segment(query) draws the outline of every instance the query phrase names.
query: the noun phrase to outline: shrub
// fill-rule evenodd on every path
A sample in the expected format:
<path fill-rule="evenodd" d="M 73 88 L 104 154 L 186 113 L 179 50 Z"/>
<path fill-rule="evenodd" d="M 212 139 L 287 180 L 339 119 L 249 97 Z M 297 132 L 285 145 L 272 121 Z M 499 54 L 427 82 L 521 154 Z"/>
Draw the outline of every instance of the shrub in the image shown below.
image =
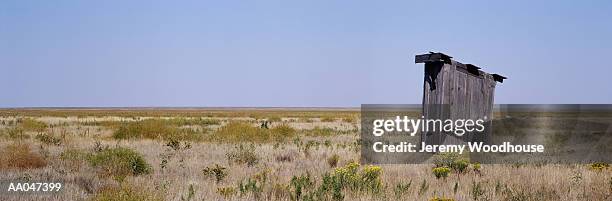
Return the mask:
<path fill-rule="evenodd" d="M 236 192 L 235 188 L 231 187 L 221 187 L 217 188 L 217 193 L 218 193 L 224 197 L 225 199 L 229 199 L 230 198 L 236 194 Z"/>
<path fill-rule="evenodd" d="M 144 138 L 151 139 L 155 139 L 160 138 L 166 136 L 170 136 L 177 132 L 177 129 L 166 124 L 162 121 L 153 119 L 148 119 L 143 121 L 133 122 L 126 122 L 119 126 L 119 127 L 113 134 L 113 138 L 118 139 Z"/>
<path fill-rule="evenodd" d="M 479 198 L 485 194 L 485 191 L 480 182 L 473 181 L 472 184 L 471 194 L 474 201 L 475 200 L 479 200 Z"/>
<path fill-rule="evenodd" d="M 452 169 L 459 173 L 463 173 L 467 167 L 468 167 L 470 163 L 467 160 L 463 159 L 459 159 L 452 162 L 451 167 Z"/>
<path fill-rule="evenodd" d="M 319 187 L 314 186 L 317 182 L 313 181 L 311 176 L 307 173 L 299 176 L 293 176 L 289 185 L 290 189 L 291 200 L 331 200 L 343 200 L 345 197 L 344 192 L 348 191 L 361 194 L 362 193 L 367 193 L 376 194 L 382 192 L 384 186 L 381 178 L 382 172 L 382 168 L 378 166 L 366 166 L 359 172 L 360 165 L 356 163 L 352 162 L 345 166 L 334 169 L 331 173 L 326 173 L 322 175 L 322 180 Z"/>
<path fill-rule="evenodd" d="M 30 137 L 30 135 L 26 134 L 22 128 L 10 128 L 5 131 L 5 132 L 7 136 L 11 139 L 29 139 Z"/>
<path fill-rule="evenodd" d="M 48 125 L 44 123 L 30 118 L 24 118 L 26 119 L 22 119 L 20 126 L 26 131 L 40 132 L 44 132 L 46 130 L 47 126 Z"/>
<path fill-rule="evenodd" d="M 237 122 L 231 122 L 221 127 L 212 135 L 212 139 L 216 141 L 229 143 L 238 142 L 258 142 L 267 141 L 269 136 L 265 134 L 265 130 L 258 127 L 253 126 L 250 124 L 245 122 L 241 122 L 235 121 Z"/>
<path fill-rule="evenodd" d="M 126 176 L 134 176 L 151 173 L 151 167 L 145 160 L 143 156 L 139 153 L 131 149 L 127 148 L 117 147 L 119 148 L 111 148 L 103 150 L 88 158 L 89 163 L 94 167 L 98 167 L 102 174 L 107 175 L 112 175 L 117 177 L 120 179 Z"/>
<path fill-rule="evenodd" d="M 376 193 L 379 192 L 382 188 L 382 181 L 380 177 L 382 174 L 382 167 L 378 166 L 369 165 L 362 170 L 361 177 L 361 189 L 365 189 L 365 191 Z"/>
<path fill-rule="evenodd" d="M 307 175 L 301 175 L 297 177 L 293 176 L 290 182 L 291 192 L 290 191 L 292 200 L 300 200 L 303 196 L 306 190 L 304 189 L 310 188 L 314 183 L 311 179 L 310 174 L 305 174 Z"/>
<path fill-rule="evenodd" d="M 268 131 L 270 136 L 274 139 L 278 141 L 283 141 L 286 139 L 294 137 L 296 133 L 296 130 L 288 125 L 284 123 L 274 127 Z"/>
<path fill-rule="evenodd" d="M 102 189 L 94 196 L 92 200 L 97 201 L 135 201 L 146 200 L 155 201 L 159 200 L 160 201 L 164 200 L 162 196 L 157 194 L 153 192 L 147 191 L 141 188 L 136 187 L 133 185 L 126 185 L 128 184 L 117 187 L 106 187 Z"/>
<path fill-rule="evenodd" d="M 29 169 L 45 167 L 47 164 L 46 160 L 38 154 L 32 152 L 28 144 L 15 143 L 9 145 L 0 151 L 0 168 L 5 169 Z"/>
<path fill-rule="evenodd" d="M 590 168 L 593 170 L 597 171 L 601 171 L 609 167 L 609 164 L 604 162 L 597 162 L 592 164 L 591 163 Z"/>
<path fill-rule="evenodd" d="M 480 171 L 481 167 L 481 164 L 477 162 L 472 164 L 474 170 L 476 171 Z"/>
<path fill-rule="evenodd" d="M 452 167 L 455 162 L 459 160 L 460 160 L 460 155 L 456 153 L 450 152 L 446 153 L 442 153 L 438 154 L 435 155 L 433 163 L 434 163 L 436 167 Z"/>
<path fill-rule="evenodd" d="M 334 154 L 328 158 L 327 161 L 328 165 L 333 168 L 334 167 L 336 167 L 338 163 L 340 158 L 339 155 L 335 154 Z"/>
<path fill-rule="evenodd" d="M 432 169 L 433 173 L 434 174 L 436 178 L 444 178 L 448 177 L 449 173 L 450 173 L 450 169 L 446 167 L 437 167 Z"/>
<path fill-rule="evenodd" d="M 412 183 L 412 180 L 411 180 L 407 183 L 405 183 L 401 182 L 397 183 L 393 190 L 394 190 L 395 197 L 399 199 L 400 198 L 405 194 L 406 194 Z"/>
<path fill-rule="evenodd" d="M 257 164 L 259 160 L 259 158 L 255 152 L 255 146 L 252 144 L 248 147 L 241 144 L 233 148 L 235 149 L 231 151 L 226 154 L 227 159 L 230 164 L 236 163 L 237 164 L 247 164 L 247 166 L 253 166 Z"/>
<path fill-rule="evenodd" d="M 166 146 L 170 147 L 172 150 L 177 151 L 181 150 L 182 149 L 190 149 L 192 145 L 188 142 L 187 141 L 183 142 L 177 139 L 170 139 L 166 144 Z"/>
<path fill-rule="evenodd" d="M 96 140 L 94 143 L 94 145 L 92 149 L 95 152 L 101 152 L 110 148 L 109 147 L 108 145 L 102 145 L 102 143 L 101 142 Z"/>
<path fill-rule="evenodd" d="M 166 147 L 167 146 L 171 148 L 176 151 L 180 150 L 181 148 L 181 146 L 180 141 L 179 141 L 175 139 L 171 139 L 166 143 Z"/>
<path fill-rule="evenodd" d="M 62 143 L 62 138 L 57 137 L 51 134 L 45 133 L 40 133 L 35 136 L 35 139 L 39 140 L 42 143 L 49 145 L 53 145 L 60 146 Z"/>
<path fill-rule="evenodd" d="M 434 163 L 435 167 L 445 167 L 449 168 L 458 173 L 463 173 L 469 166 L 469 161 L 463 158 L 457 153 L 456 153 L 448 152 L 450 153 L 445 153 L 437 154 L 434 159 L 433 163 Z"/>
<path fill-rule="evenodd" d="M 256 199 L 258 199 L 260 195 L 263 190 L 263 186 L 261 182 L 258 182 L 258 181 L 251 178 L 249 178 L 245 181 L 241 181 L 238 185 L 238 188 L 240 192 L 241 196 L 242 195 L 249 193 L 249 192 L 253 194 Z"/>
<path fill-rule="evenodd" d="M 217 164 L 216 163 L 214 167 L 207 167 L 203 169 L 203 174 L 206 176 L 214 177 L 216 182 L 217 183 L 221 182 L 227 175 L 227 173 L 226 168 Z"/>
<path fill-rule="evenodd" d="M 323 179 L 324 180 L 321 188 L 326 189 L 331 189 L 333 199 L 340 200 L 344 198 L 342 191 L 345 189 L 358 192 L 362 192 L 377 193 L 381 191 L 383 186 L 381 178 L 382 170 L 380 166 L 367 166 L 360 172 L 358 172 L 359 164 L 352 162 L 343 167 L 336 168 L 331 175 L 325 175 Z"/>

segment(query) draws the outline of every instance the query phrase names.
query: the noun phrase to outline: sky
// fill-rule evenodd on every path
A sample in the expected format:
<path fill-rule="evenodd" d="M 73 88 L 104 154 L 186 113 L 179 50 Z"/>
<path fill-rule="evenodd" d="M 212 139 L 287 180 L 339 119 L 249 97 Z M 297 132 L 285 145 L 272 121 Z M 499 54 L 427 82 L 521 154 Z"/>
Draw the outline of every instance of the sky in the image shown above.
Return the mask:
<path fill-rule="evenodd" d="M 333 1 L 329 0 L 293 1 L 114 1 L 53 1 L 5 0 L 0 3 L 0 107 L 357 107 L 361 104 L 417 104 L 422 102 L 423 64 L 414 64 L 414 56 L 432 51 L 446 53 L 461 62 L 475 64 L 487 72 L 505 75 L 508 79 L 496 87 L 495 104 L 555 104 L 559 103 L 582 104 L 612 104 L 612 65 L 607 59 L 612 57 L 612 1 L 434 1 Z"/>

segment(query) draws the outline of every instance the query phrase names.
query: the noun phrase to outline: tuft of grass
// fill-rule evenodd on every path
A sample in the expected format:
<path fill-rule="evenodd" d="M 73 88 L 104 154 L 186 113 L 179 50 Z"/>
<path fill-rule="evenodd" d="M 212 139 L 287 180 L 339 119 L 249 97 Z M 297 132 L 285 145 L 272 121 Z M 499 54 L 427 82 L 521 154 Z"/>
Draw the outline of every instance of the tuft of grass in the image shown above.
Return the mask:
<path fill-rule="evenodd" d="M 25 133 L 24 129 L 19 127 L 14 127 L 16 128 L 9 128 L 4 131 L 4 136 L 8 137 L 10 139 L 21 139 L 19 140 L 28 139 L 31 137 L 26 133 Z"/>
<path fill-rule="evenodd" d="M 311 187 L 314 183 L 311 179 L 310 175 L 308 174 L 304 174 L 306 175 L 294 176 L 293 176 L 290 182 L 290 191 L 291 199 L 294 200 L 299 200 L 304 197 L 305 192 L 308 191 L 305 189 L 311 188 Z"/>
<path fill-rule="evenodd" d="M 258 173 L 255 174 L 245 180 L 239 182 L 237 190 L 238 189 L 239 191 L 241 196 L 242 196 L 248 193 L 252 194 L 254 196 L 255 200 L 259 200 L 260 199 L 265 187 L 267 186 L 268 178 L 269 178 L 270 170 L 266 168 Z"/>
<path fill-rule="evenodd" d="M 412 184 L 412 180 L 411 180 L 407 183 L 400 182 L 396 184 L 393 190 L 394 192 L 395 197 L 399 199 L 400 198 L 404 196 L 408 191 L 410 187 Z"/>
<path fill-rule="evenodd" d="M 327 161 L 328 165 L 333 168 L 334 167 L 336 167 L 340 159 L 340 156 L 336 154 L 334 154 L 328 158 Z"/>
<path fill-rule="evenodd" d="M 448 176 L 450 172 L 450 168 L 444 167 L 435 167 L 437 168 L 433 168 L 432 171 L 436 178 L 441 179 L 439 178 L 444 178 L 448 177 Z"/>
<path fill-rule="evenodd" d="M 472 184 L 471 193 L 471 197 L 472 195 L 473 200 L 478 200 L 485 194 L 485 190 L 481 183 L 479 182 L 473 181 Z"/>
<path fill-rule="evenodd" d="M 224 197 L 225 199 L 229 199 L 236 194 L 236 189 L 232 187 L 221 187 L 217 188 L 217 193 L 218 193 Z"/>
<path fill-rule="evenodd" d="M 116 148 L 111 148 L 103 150 L 87 158 L 92 167 L 98 168 L 102 175 L 107 175 L 114 176 L 120 180 L 127 176 L 135 176 L 144 174 L 148 174 L 152 172 L 151 165 L 146 162 L 143 156 L 139 153 L 131 149 L 127 148 L 118 147 Z"/>
<path fill-rule="evenodd" d="M 9 145 L 0 151 L 0 169 L 28 169 L 41 168 L 47 166 L 47 161 L 43 157 L 36 153 L 32 152 L 29 144 L 19 143 Z"/>
<path fill-rule="evenodd" d="M 203 169 L 203 173 L 205 176 L 214 177 L 216 182 L 217 183 L 221 182 L 228 174 L 226 168 L 217 164 L 215 164 L 214 168 L 213 166 L 207 167 Z"/>
<path fill-rule="evenodd" d="M 418 191 L 418 195 L 422 195 L 428 191 L 429 189 L 429 184 L 425 178 L 421 183 L 421 184 Z"/>
<path fill-rule="evenodd" d="M 259 157 L 255 152 L 255 146 L 252 144 L 248 147 L 241 144 L 237 146 L 231 151 L 226 154 L 229 164 L 245 164 L 248 166 L 252 166 L 256 165 L 259 161 Z"/>

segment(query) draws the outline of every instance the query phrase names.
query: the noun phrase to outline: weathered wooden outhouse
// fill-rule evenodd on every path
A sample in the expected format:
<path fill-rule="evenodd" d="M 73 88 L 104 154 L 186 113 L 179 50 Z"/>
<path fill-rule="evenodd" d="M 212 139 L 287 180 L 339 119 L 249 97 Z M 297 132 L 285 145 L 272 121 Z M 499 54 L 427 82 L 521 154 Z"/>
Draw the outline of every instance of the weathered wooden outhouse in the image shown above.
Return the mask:
<path fill-rule="evenodd" d="M 506 77 L 496 74 L 490 74 L 480 70 L 480 68 L 472 64 L 464 64 L 454 60 L 449 56 L 442 53 L 431 53 L 415 56 L 415 63 L 424 63 L 425 67 L 423 93 L 423 116 L 427 119 L 484 119 L 490 122 L 492 115 L 496 82 L 502 83 Z M 440 144 L 457 143 L 459 139 L 465 142 L 466 139 L 473 140 L 475 136 L 467 135 L 459 137 L 447 138 L 450 134 L 442 135 L 438 135 L 430 132 L 422 134 L 421 140 L 429 144 Z"/>

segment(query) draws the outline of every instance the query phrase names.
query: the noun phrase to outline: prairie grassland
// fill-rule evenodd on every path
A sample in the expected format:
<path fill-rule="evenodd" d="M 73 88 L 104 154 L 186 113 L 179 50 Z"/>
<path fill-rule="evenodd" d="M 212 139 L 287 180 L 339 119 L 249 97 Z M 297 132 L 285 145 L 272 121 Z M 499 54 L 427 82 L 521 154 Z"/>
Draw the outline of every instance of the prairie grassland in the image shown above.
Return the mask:
<path fill-rule="evenodd" d="M 0 181 L 60 181 L 64 183 L 63 191 L 56 194 L 11 195 L 0 193 L 0 200 L 284 200 L 612 200 L 612 169 L 606 164 L 582 165 L 482 165 L 451 159 L 445 167 L 434 168 L 436 164 L 410 165 L 383 165 L 379 166 L 359 165 L 359 114 L 353 110 L 332 111 L 282 110 L 277 109 L 261 110 L 215 110 L 209 111 L 187 110 L 38 110 L 1 110 L 0 115 Z M 262 124 L 266 121 L 271 122 L 266 130 Z"/>

